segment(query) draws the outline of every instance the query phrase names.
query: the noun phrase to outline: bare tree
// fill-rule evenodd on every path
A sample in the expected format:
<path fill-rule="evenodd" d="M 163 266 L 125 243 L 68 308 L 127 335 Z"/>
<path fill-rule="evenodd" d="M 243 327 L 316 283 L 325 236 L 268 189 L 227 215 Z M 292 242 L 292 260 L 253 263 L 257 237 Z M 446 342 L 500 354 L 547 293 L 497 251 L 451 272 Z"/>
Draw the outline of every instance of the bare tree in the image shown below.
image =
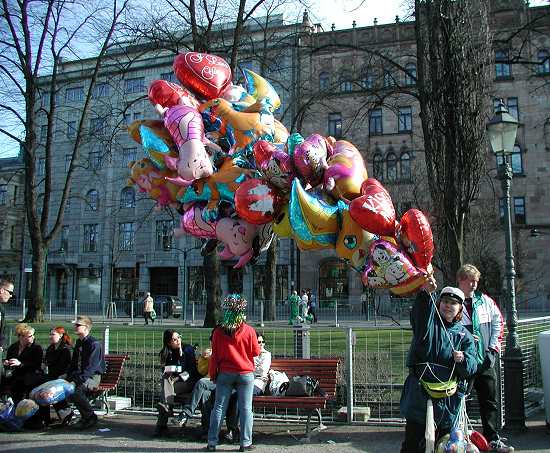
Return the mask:
<path fill-rule="evenodd" d="M 81 147 L 85 140 L 84 125 L 88 117 L 93 92 L 100 69 L 128 6 L 128 0 L 101 0 L 94 3 L 51 0 L 40 2 L 3 0 L 0 21 L 0 69 L 4 77 L 6 91 L 12 94 L 0 103 L 0 111 L 23 131 L 21 136 L 10 128 L 0 127 L 0 133 L 18 143 L 23 155 L 25 170 L 25 202 L 27 222 L 32 248 L 32 296 L 26 316 L 26 321 L 42 320 L 45 262 L 49 246 L 61 228 L 65 209 Z M 98 56 L 90 62 L 83 61 L 81 69 L 91 78 L 84 99 L 84 104 L 78 115 L 70 163 L 59 203 L 52 200 L 52 162 L 54 154 L 54 133 L 56 126 L 57 95 L 66 81 L 62 73 L 63 58 L 79 59 L 83 47 L 88 50 L 93 42 L 99 43 Z"/>

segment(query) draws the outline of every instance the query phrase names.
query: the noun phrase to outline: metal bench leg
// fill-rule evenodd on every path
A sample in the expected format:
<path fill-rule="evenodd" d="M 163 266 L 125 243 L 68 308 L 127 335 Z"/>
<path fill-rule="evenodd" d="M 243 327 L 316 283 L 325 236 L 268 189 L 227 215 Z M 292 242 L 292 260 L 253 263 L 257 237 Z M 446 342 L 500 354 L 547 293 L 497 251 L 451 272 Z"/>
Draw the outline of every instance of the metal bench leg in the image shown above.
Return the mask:
<path fill-rule="evenodd" d="M 101 396 L 101 401 L 104 406 L 105 406 L 106 414 L 107 415 L 109 415 L 109 411 L 110 411 L 109 405 L 107 399 L 107 394 L 105 391 Z"/>

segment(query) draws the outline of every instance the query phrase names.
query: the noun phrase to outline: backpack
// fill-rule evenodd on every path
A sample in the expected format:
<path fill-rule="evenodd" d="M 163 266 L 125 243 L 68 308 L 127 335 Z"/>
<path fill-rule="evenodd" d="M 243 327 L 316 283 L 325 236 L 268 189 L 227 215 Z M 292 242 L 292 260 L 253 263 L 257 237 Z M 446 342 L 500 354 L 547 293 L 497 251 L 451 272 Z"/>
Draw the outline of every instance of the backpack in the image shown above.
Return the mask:
<path fill-rule="evenodd" d="M 288 387 L 286 391 L 286 396 L 313 396 L 317 394 L 322 395 L 324 392 L 320 388 L 319 381 L 309 376 L 295 376 L 290 379 Z"/>

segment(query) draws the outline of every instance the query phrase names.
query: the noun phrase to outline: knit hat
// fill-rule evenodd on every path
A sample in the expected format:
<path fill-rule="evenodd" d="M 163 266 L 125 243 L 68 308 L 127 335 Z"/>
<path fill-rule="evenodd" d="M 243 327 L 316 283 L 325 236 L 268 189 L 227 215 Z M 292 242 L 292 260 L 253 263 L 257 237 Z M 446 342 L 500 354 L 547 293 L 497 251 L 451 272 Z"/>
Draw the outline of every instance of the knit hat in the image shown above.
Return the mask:
<path fill-rule="evenodd" d="M 247 303 L 246 299 L 239 294 L 234 293 L 227 296 L 222 303 L 223 311 L 223 319 L 221 324 L 224 328 L 235 329 L 239 327 L 246 319 L 246 309 Z"/>

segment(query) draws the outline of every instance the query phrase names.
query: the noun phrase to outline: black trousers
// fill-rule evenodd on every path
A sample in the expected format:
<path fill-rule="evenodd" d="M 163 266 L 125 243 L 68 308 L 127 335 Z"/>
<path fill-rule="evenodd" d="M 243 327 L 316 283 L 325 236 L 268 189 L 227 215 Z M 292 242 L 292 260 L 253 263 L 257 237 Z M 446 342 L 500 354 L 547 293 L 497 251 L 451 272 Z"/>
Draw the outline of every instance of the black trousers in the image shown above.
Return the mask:
<path fill-rule="evenodd" d="M 400 453 L 425 453 L 425 433 L 426 425 L 407 420 L 405 428 L 405 439 L 401 447 Z M 435 434 L 436 442 L 437 447 L 437 441 L 443 436 L 449 433 L 449 428 L 445 429 L 437 429 Z"/>
<path fill-rule="evenodd" d="M 476 390 L 483 429 L 483 434 L 489 442 L 498 438 L 497 432 L 500 427 L 498 416 L 497 389 L 496 372 L 494 366 L 476 373 L 470 385 Z"/>

